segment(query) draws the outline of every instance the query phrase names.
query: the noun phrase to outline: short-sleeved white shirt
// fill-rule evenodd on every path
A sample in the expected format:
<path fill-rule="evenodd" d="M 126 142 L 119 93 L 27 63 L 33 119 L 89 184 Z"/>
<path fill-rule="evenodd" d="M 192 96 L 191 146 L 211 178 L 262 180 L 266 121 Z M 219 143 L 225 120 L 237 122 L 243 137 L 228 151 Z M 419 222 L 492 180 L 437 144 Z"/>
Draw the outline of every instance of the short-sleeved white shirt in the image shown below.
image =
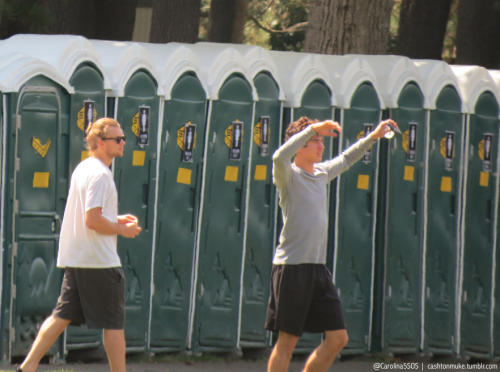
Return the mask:
<path fill-rule="evenodd" d="M 85 212 L 97 207 L 102 208 L 102 215 L 112 222 L 117 223 L 117 193 L 112 173 L 108 167 L 97 158 L 89 157 L 78 165 L 72 175 L 69 193 L 61 229 L 57 267 L 99 268 L 120 267 L 121 262 L 117 252 L 117 236 L 100 234 L 85 225 Z"/>

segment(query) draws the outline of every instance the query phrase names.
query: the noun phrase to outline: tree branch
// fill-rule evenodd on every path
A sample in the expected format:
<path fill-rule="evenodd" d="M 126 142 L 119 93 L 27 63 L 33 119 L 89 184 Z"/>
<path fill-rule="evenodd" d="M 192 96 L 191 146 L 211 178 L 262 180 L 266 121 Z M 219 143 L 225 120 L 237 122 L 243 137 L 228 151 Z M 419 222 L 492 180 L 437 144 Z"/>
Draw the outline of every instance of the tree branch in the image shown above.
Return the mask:
<path fill-rule="evenodd" d="M 278 30 L 270 29 L 270 28 L 263 25 L 253 16 L 252 15 L 248 15 L 248 19 L 252 20 L 258 27 L 267 32 L 273 34 L 291 33 L 297 31 L 303 31 L 299 28 L 307 26 L 308 22 L 304 22 L 298 23 L 291 27 L 287 28 L 283 30 Z"/>

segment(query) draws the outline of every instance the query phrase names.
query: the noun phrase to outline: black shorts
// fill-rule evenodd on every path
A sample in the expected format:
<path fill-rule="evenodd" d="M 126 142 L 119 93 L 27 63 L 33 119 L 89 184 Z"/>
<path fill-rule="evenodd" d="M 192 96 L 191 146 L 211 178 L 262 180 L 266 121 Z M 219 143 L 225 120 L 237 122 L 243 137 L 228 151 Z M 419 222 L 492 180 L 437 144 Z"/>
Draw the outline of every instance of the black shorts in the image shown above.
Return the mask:
<path fill-rule="evenodd" d="M 123 330 L 125 322 L 125 279 L 123 271 L 121 267 L 106 268 L 74 268 L 66 267 L 60 295 L 57 305 L 53 312 L 53 316 L 63 319 L 71 321 L 71 325 L 78 325 L 87 324 L 88 328 L 95 329 L 106 329 Z"/>
<path fill-rule="evenodd" d="M 267 313 L 265 328 L 272 331 L 281 331 L 300 337 L 304 332 L 315 333 L 345 329 L 345 324 L 339 296 L 332 281 L 332 276 L 324 264 L 300 264 L 298 265 L 273 265 L 271 279 L 271 290 Z"/>

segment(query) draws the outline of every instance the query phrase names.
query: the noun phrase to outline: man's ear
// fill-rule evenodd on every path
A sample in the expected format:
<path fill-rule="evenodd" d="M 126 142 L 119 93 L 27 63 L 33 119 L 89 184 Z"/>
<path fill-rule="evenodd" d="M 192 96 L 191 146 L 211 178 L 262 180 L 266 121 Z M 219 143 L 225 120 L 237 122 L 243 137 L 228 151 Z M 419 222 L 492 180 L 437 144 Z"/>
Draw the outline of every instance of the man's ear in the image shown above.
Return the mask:
<path fill-rule="evenodd" d="M 99 138 L 97 144 L 99 149 L 100 148 L 104 148 L 104 142 L 103 140 Z"/>

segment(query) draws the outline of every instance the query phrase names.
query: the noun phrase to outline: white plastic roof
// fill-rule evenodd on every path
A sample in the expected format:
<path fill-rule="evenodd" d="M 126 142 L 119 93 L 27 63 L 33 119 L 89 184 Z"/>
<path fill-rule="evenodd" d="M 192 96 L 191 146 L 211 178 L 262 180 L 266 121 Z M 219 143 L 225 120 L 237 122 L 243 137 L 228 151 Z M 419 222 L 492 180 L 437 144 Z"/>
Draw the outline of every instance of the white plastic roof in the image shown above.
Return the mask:
<path fill-rule="evenodd" d="M 424 92 L 424 95 L 428 97 L 430 106 L 430 109 L 436 109 L 436 101 L 443 88 L 447 86 L 451 86 L 455 88 L 462 101 L 462 105 L 461 111 L 466 112 L 466 106 L 464 103 L 458 81 L 450 66 L 445 61 L 431 60 L 412 60 L 417 67 L 422 77 L 422 85 L 421 87 Z"/>
<path fill-rule="evenodd" d="M 18 92 L 23 84 L 32 77 L 39 75 L 43 75 L 57 83 L 66 89 L 70 94 L 74 93 L 74 89 L 62 75 L 53 67 L 47 63 L 22 53 L 10 53 L 10 54 L 0 56 L 0 90 L 5 93 L 14 92 Z"/>
<path fill-rule="evenodd" d="M 270 51 L 269 53 L 277 66 L 279 66 L 278 74 L 285 93 L 285 107 L 300 107 L 303 94 L 311 83 L 316 80 L 322 80 L 326 86 L 328 86 L 332 93 L 331 102 L 333 107 L 337 105 L 336 98 L 329 80 L 329 75 L 327 69 L 321 60 L 319 55 L 303 53 L 292 52 Z"/>
<path fill-rule="evenodd" d="M 450 66 L 458 81 L 463 101 L 465 105 L 466 113 L 473 114 L 475 113 L 475 106 L 478 99 L 482 93 L 489 91 L 494 95 L 497 101 L 500 105 L 500 96 L 498 87 L 489 72 L 485 68 L 477 66 L 463 66 L 454 65 Z"/>
<path fill-rule="evenodd" d="M 20 52 L 32 57 L 45 61 L 55 69 L 68 81 L 70 80 L 77 67 L 82 63 L 87 62 L 92 62 L 104 76 L 104 83 L 105 89 L 110 89 L 110 84 L 103 72 L 100 56 L 89 40 L 81 36 L 65 35 L 37 35 L 19 34 L 11 37 L 0 43 L 0 55 L 5 55 L 17 52 Z"/>
<path fill-rule="evenodd" d="M 250 75 L 248 66 L 245 60 L 241 54 L 229 44 L 222 44 L 201 42 L 193 45 L 189 44 L 185 44 L 188 48 L 194 52 L 201 62 L 201 70 L 203 78 L 208 88 L 209 96 L 210 100 L 217 100 L 219 91 L 227 78 L 234 73 L 238 73 L 243 75 L 252 88 L 253 100 L 257 100 L 258 96 L 251 76 Z"/>
<path fill-rule="evenodd" d="M 159 44 L 147 43 L 138 43 L 146 49 L 154 61 L 159 82 L 162 86 L 165 94 L 164 99 L 171 100 L 171 92 L 175 84 L 181 75 L 191 71 L 196 74 L 206 93 L 209 99 L 208 89 L 201 72 L 201 65 L 199 60 L 195 54 L 185 45 L 178 43 Z"/>
<path fill-rule="evenodd" d="M 500 70 L 488 70 L 489 73 L 497 87 L 497 91 L 499 91 L 500 93 Z M 499 104 L 500 106 L 500 101 Z"/>
<path fill-rule="evenodd" d="M 144 47 L 136 43 L 131 43 L 112 41 L 90 40 L 92 44 L 98 52 L 101 58 L 102 64 L 104 68 L 104 75 L 110 80 L 111 86 L 111 96 L 120 97 L 124 96 L 126 84 L 135 72 L 141 69 L 148 71 L 154 78 L 158 82 L 155 64 L 151 56 Z M 164 93 L 162 85 L 158 84 L 157 94 L 162 97 Z"/>
<path fill-rule="evenodd" d="M 419 87 L 423 86 L 422 78 L 416 66 L 410 58 L 399 56 L 390 56 L 360 55 L 358 56 L 368 62 L 375 74 L 378 86 L 382 95 L 386 108 L 398 108 L 397 102 L 402 89 L 410 82 L 415 82 Z M 430 109 L 431 105 L 424 91 L 422 91 L 424 98 L 424 108 Z"/>
<path fill-rule="evenodd" d="M 277 84 L 279 89 L 279 99 L 284 102 L 285 96 L 279 77 L 278 70 L 274 61 L 267 50 L 259 46 L 255 46 L 240 44 L 231 44 L 231 47 L 239 51 L 243 56 L 249 68 L 249 73 L 252 79 L 253 79 L 260 73 L 264 71 L 270 73 Z"/>
<path fill-rule="evenodd" d="M 345 109 L 349 109 L 351 104 L 352 96 L 360 85 L 365 82 L 370 82 L 376 91 L 380 101 L 381 108 L 384 110 L 385 106 L 382 95 L 378 87 L 375 74 L 369 64 L 359 56 L 355 55 L 338 56 L 328 55 L 321 55 L 321 59 L 328 71 L 331 86 L 335 95 L 338 106 Z"/>

